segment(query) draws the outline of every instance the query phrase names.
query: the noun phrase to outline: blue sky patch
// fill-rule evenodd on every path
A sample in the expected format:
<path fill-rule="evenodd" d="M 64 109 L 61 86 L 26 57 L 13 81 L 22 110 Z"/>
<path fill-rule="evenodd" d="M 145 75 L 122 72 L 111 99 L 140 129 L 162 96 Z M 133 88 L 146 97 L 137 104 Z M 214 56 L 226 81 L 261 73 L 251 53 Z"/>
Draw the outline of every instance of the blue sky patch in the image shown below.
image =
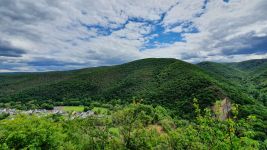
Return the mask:
<path fill-rule="evenodd" d="M 154 30 L 149 34 L 144 36 L 146 37 L 150 37 L 146 42 L 141 49 L 141 51 L 145 50 L 146 49 L 150 49 L 154 48 L 161 47 L 161 45 L 168 44 L 172 44 L 176 42 L 185 42 L 183 38 L 182 37 L 182 33 L 172 32 L 165 32 L 165 28 L 161 25 L 157 24 L 159 25 L 155 25 Z"/>

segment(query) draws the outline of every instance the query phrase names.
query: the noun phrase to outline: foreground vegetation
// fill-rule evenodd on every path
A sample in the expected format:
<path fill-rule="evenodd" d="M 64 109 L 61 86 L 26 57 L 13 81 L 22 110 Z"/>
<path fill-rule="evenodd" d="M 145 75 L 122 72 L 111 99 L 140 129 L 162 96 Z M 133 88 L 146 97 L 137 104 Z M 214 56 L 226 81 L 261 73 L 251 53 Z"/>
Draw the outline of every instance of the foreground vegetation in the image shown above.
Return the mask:
<path fill-rule="evenodd" d="M 116 150 L 121 149 L 187 149 L 216 149 L 220 150 L 225 149 L 263 149 L 267 148 L 267 140 L 263 141 L 257 140 L 255 138 L 256 133 L 254 129 L 255 123 L 260 124 L 255 116 L 250 116 L 245 119 L 238 119 L 238 110 L 235 104 L 232 108 L 232 117 L 225 120 L 216 119 L 216 113 L 212 113 L 209 109 L 200 110 L 197 101 L 195 101 L 195 118 L 189 121 L 169 116 L 169 111 L 160 106 L 153 107 L 149 105 L 145 105 L 136 103 L 126 106 L 117 105 L 113 110 L 109 110 L 109 115 L 97 115 L 89 117 L 85 119 L 79 119 L 69 120 L 61 116 L 56 115 L 45 117 L 41 117 L 20 115 L 16 116 L 12 119 L 9 117 L 0 121 L 0 149 L 74 149 L 82 150 L 93 149 L 112 149 Z"/>

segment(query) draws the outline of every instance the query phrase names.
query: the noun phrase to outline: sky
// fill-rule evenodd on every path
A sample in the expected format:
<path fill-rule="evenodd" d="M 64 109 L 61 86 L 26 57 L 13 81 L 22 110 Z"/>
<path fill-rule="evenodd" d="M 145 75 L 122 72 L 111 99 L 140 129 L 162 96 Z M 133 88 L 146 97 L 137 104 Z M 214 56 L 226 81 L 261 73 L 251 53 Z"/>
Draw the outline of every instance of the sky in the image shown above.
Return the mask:
<path fill-rule="evenodd" d="M 267 58 L 267 0 L 37 0 L 0 0 L 0 72 L 29 72 L 40 71 L 69 70 L 90 67 L 120 64 L 139 59 L 155 57 L 158 58 L 174 58 L 193 63 L 205 61 L 224 62 L 233 62 L 246 60 Z"/>

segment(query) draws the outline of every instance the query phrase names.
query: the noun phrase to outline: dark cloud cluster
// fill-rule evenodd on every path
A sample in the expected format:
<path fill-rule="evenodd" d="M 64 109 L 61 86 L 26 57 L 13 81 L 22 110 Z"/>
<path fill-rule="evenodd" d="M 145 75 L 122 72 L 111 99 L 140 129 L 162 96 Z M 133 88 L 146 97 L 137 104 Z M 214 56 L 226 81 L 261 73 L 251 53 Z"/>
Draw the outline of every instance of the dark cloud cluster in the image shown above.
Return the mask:
<path fill-rule="evenodd" d="M 53 7 L 53 5 L 47 5 L 49 4 L 45 1 L 35 2 L 31 1 L 19 0 L 1 0 L 0 4 L 0 14 L 1 18 L 0 22 L 3 23 L 8 20 L 16 22 L 27 23 L 38 22 L 40 21 L 51 20 L 55 19 L 55 16 L 53 14 L 53 9 L 52 9 L 48 7 Z"/>
<path fill-rule="evenodd" d="M 27 53 L 23 50 L 22 49 L 13 47 L 9 42 L 0 40 L 0 56 L 11 57 L 21 57 L 23 53 L 24 54 Z"/>
<path fill-rule="evenodd" d="M 38 58 L 33 58 L 35 59 L 28 62 L 27 63 L 28 65 L 33 66 L 43 67 L 52 66 L 60 67 L 64 66 L 73 65 L 73 66 L 77 65 L 81 65 L 81 63 L 66 62 L 57 60 L 56 59 L 46 58 L 42 58 L 36 57 Z"/>
<path fill-rule="evenodd" d="M 237 39 L 236 39 L 222 43 L 225 45 L 229 45 L 229 48 L 226 47 L 223 51 L 222 51 L 224 55 L 228 55 L 245 54 L 266 54 L 267 52 L 267 36 L 257 37 L 258 36 L 253 36 L 253 34 L 246 34 L 248 35 L 241 37 L 243 38 Z M 234 47 L 230 45 L 234 45 L 236 47 Z M 218 46 L 220 46 L 219 44 Z"/>

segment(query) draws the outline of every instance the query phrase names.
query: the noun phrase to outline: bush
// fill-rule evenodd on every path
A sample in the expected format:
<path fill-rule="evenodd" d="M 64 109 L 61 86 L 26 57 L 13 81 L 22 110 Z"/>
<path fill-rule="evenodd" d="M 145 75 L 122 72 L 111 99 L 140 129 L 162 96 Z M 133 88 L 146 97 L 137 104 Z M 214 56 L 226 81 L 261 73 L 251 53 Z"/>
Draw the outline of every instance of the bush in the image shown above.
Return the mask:
<path fill-rule="evenodd" d="M 52 104 L 44 103 L 41 105 L 42 110 L 43 109 L 52 110 L 54 107 Z"/>
<path fill-rule="evenodd" d="M 63 133 L 63 129 L 61 125 L 45 118 L 40 118 L 33 116 L 17 116 L 12 120 L 5 120 L 0 122 L 0 132 L 1 134 L 0 141 L 4 147 L 8 147 L 8 149 L 34 149 L 38 148 L 45 149 L 57 149 L 61 146 L 64 141 L 65 137 L 65 134 Z"/>
<path fill-rule="evenodd" d="M 8 113 L 0 113 L 0 120 L 6 119 L 9 115 Z"/>

